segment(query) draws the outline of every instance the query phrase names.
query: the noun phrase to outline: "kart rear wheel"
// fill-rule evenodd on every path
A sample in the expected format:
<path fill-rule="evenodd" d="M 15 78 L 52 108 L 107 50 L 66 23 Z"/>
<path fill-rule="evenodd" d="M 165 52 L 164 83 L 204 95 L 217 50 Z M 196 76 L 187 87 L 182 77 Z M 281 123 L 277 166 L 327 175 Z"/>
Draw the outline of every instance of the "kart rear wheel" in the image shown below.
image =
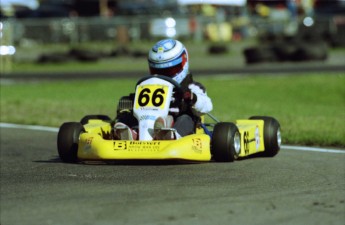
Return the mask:
<path fill-rule="evenodd" d="M 251 120 L 263 120 L 264 122 L 264 144 L 265 150 L 261 155 L 265 157 L 272 157 L 276 155 L 279 152 L 281 144 L 281 134 L 280 125 L 278 121 L 274 118 L 265 116 L 254 116 L 249 118 Z"/>
<path fill-rule="evenodd" d="M 58 134 L 57 142 L 58 152 L 60 157 L 62 161 L 69 163 L 74 163 L 78 161 L 77 152 L 78 151 L 79 137 L 81 133 L 85 132 L 85 131 L 82 124 L 77 122 L 66 122 L 68 123 L 63 123 L 60 128 Z"/>
<path fill-rule="evenodd" d="M 214 128 L 211 143 L 211 152 L 215 161 L 220 162 L 232 162 L 237 159 L 241 149 L 241 139 L 239 131 L 237 127 L 234 123 L 222 122 L 216 124 Z"/>
<path fill-rule="evenodd" d="M 83 125 L 87 124 L 89 120 L 94 119 L 98 119 L 103 121 L 107 121 L 107 122 L 111 121 L 110 117 L 106 115 L 88 115 L 84 116 L 81 120 L 80 123 Z"/>

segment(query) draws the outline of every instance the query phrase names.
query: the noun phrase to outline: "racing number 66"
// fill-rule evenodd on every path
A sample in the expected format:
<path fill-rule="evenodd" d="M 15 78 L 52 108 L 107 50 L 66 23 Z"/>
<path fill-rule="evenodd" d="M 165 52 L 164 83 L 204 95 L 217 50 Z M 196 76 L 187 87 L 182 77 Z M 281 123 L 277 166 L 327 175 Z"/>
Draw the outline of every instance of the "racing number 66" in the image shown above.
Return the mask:
<path fill-rule="evenodd" d="M 139 94 L 138 98 L 138 102 L 139 106 L 143 107 L 148 105 L 150 103 L 150 99 L 153 106 L 158 107 L 162 105 L 164 101 L 164 96 L 163 96 L 165 93 L 164 89 L 160 88 L 157 88 L 150 97 L 151 91 L 149 88 L 144 88 Z M 150 98 L 151 96 L 151 100 Z"/>

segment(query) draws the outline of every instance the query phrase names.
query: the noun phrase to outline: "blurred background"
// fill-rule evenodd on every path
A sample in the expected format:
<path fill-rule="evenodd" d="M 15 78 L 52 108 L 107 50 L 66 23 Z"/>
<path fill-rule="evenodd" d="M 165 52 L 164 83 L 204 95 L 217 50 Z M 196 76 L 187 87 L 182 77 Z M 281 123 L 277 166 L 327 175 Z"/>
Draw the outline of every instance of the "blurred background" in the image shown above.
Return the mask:
<path fill-rule="evenodd" d="M 0 0 L 0 41 L 1 73 L 20 72 L 20 63 L 62 63 L 68 61 L 84 61 L 91 62 L 118 56 L 145 57 L 150 46 L 159 39 L 168 37 L 180 39 L 190 48 L 192 54 L 198 55 L 198 49 L 202 48 L 206 55 L 234 54 L 237 59 L 233 61 L 234 65 L 243 65 L 270 62 L 323 61 L 329 60 L 331 50 L 345 47 L 345 0 L 339 0 Z M 344 59 L 344 53 L 333 58 L 341 63 Z M 142 70 L 146 65 L 138 63 L 138 70 Z"/>

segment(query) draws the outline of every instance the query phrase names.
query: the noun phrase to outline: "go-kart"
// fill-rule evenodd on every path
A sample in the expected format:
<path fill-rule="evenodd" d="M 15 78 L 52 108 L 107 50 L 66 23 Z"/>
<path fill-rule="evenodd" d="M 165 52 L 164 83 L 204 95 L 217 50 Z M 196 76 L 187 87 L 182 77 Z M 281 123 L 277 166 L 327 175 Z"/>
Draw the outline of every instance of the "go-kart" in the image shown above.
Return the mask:
<path fill-rule="evenodd" d="M 83 161 L 134 160 L 169 160 L 206 161 L 229 162 L 256 154 L 261 156 L 272 157 L 279 153 L 281 142 L 281 134 L 279 121 L 271 117 L 261 116 L 254 116 L 247 119 L 236 120 L 236 122 L 220 122 L 212 114 L 207 114 L 215 122 L 205 123 L 204 115 L 196 125 L 195 133 L 175 140 L 155 140 L 152 133 L 155 121 L 158 117 L 165 117 L 170 114 L 170 102 L 183 101 L 181 97 L 183 91 L 180 85 L 172 79 L 165 76 L 156 75 L 142 78 L 137 83 L 135 92 L 133 97 L 125 96 L 121 98 L 118 104 L 117 112 L 128 111 L 137 119 L 138 125 L 134 127 L 138 132 L 138 140 L 114 140 L 114 128 L 115 120 L 105 115 L 87 115 L 78 122 L 64 122 L 59 129 L 57 140 L 58 153 L 62 161 L 71 163 Z M 167 128 L 167 131 L 173 131 L 173 128 Z"/>

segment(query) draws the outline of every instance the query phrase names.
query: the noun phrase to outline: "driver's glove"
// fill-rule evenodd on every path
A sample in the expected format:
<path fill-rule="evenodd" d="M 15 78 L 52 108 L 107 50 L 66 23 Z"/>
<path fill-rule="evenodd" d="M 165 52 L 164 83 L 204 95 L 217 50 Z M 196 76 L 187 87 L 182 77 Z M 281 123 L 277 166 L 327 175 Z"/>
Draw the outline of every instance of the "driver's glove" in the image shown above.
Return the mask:
<path fill-rule="evenodd" d="M 189 90 L 188 90 L 184 92 L 183 96 L 184 102 L 185 102 L 190 105 L 194 105 L 196 103 L 197 99 L 197 95 L 192 92 Z"/>

